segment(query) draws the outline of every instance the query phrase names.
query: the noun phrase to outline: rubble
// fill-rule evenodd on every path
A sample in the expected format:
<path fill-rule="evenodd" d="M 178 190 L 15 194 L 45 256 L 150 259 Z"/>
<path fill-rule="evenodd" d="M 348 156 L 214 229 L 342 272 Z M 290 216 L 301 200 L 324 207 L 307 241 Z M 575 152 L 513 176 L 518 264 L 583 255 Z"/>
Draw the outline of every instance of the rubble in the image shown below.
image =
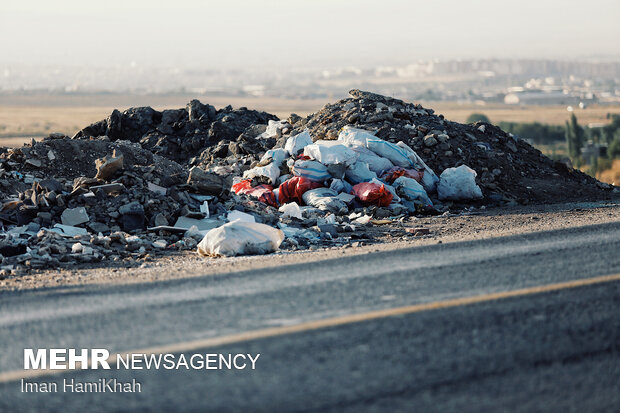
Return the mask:
<path fill-rule="evenodd" d="M 374 228 L 385 233 L 420 236 L 429 234 L 423 227 L 407 232 L 400 225 L 409 215 L 439 215 L 478 207 L 606 198 L 617 191 L 580 172 L 551 161 L 527 143 L 489 124 L 465 125 L 448 121 L 423 106 L 353 89 L 351 97 L 332 104 L 305 118 L 294 115 L 285 121 L 263 112 L 227 107 L 219 110 L 195 100 L 182 109 L 158 111 L 145 107 L 113 112 L 108 118 L 84 128 L 71 138 L 57 134 L 18 149 L 6 149 L 0 155 L 0 194 L 2 198 L 0 244 L 2 274 L 19 274 L 35 269 L 104 264 L 115 261 L 135 265 L 146 258 L 196 249 L 206 255 L 229 255 L 318 248 L 322 246 L 349 246 L 359 242 L 372 242 Z"/>

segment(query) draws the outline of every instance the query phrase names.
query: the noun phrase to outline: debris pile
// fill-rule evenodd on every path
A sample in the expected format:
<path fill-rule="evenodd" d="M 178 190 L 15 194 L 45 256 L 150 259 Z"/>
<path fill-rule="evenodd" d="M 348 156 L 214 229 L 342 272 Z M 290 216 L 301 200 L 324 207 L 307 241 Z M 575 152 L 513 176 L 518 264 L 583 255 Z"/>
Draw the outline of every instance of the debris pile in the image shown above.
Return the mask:
<path fill-rule="evenodd" d="M 400 235 L 425 236 L 424 227 L 408 232 L 401 224 L 409 215 L 446 213 L 463 208 L 605 198 L 612 188 L 550 159 L 523 141 L 489 124 L 464 125 L 449 121 L 422 106 L 354 89 L 350 98 L 329 105 L 304 119 L 294 114 L 282 121 L 267 113 L 229 107 L 219 110 L 194 100 L 183 109 L 158 111 L 145 107 L 113 112 L 108 118 L 82 129 L 72 138 L 56 134 L 18 149 L 5 149 L 0 155 L 0 193 L 3 199 L 0 215 L 0 277 L 33 269 L 61 267 L 79 264 L 117 261 L 134 266 L 146 259 L 180 250 L 195 250 L 204 255 L 232 255 L 348 245 L 372 238 L 372 227 Z"/>

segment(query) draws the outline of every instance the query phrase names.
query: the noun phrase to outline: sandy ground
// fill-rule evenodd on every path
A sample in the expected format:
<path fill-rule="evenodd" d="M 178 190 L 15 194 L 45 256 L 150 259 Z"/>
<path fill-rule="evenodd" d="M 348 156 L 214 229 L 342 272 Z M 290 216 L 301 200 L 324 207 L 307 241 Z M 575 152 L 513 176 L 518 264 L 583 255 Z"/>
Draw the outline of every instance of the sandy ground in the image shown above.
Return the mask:
<path fill-rule="evenodd" d="M 620 221 L 620 199 L 613 202 L 589 203 L 579 203 L 476 210 L 459 215 L 417 218 L 408 218 L 403 222 L 388 226 L 369 226 L 365 231 L 373 236 L 373 241 L 353 240 L 345 246 L 334 247 L 328 246 L 310 251 L 283 251 L 267 256 L 258 256 L 227 258 L 203 258 L 192 252 L 182 252 L 158 258 L 147 256 L 133 263 L 122 262 L 103 267 L 44 271 L 0 281 L 0 290 L 20 290 L 53 287 L 75 286 L 84 284 L 133 283 L 167 280 L 233 272 L 291 264 L 306 263 L 349 255 L 365 254 L 380 251 L 431 244 L 481 239 Z M 406 232 L 406 228 L 422 227 L 430 229 L 430 235 L 416 236 Z"/>

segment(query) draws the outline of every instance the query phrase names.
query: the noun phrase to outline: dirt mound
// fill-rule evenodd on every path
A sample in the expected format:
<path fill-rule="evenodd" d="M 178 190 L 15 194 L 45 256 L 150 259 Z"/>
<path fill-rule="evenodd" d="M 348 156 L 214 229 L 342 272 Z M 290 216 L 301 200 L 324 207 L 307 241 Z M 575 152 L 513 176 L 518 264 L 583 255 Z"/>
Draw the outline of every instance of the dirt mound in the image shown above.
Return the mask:
<path fill-rule="evenodd" d="M 228 107 L 220 110 L 195 100 L 182 109 L 157 111 L 147 106 L 114 112 L 106 119 L 84 128 L 72 138 L 54 134 L 38 143 L 0 151 L 0 192 L 3 202 L 0 211 L 0 277 L 21 274 L 35 268 L 51 268 L 86 263 L 121 261 L 129 265 L 178 250 L 192 250 L 208 231 L 231 220 L 229 213 L 280 228 L 286 236 L 280 248 L 295 250 L 313 247 L 352 245 L 352 239 L 370 242 L 380 232 L 402 236 L 425 236 L 424 227 L 407 234 L 398 226 L 408 214 L 448 214 L 482 206 L 608 199 L 614 189 L 560 163 L 555 163 L 527 143 L 488 123 L 465 125 L 449 121 L 422 106 L 354 89 L 350 98 L 329 105 L 305 118 L 292 114 L 285 122 L 268 113 Z M 467 195 L 442 196 L 441 189 L 469 187 Z M 333 140 L 352 132 L 353 141 L 311 143 L 320 140 Z M 447 178 L 466 175 L 466 181 Z"/>
<path fill-rule="evenodd" d="M 431 109 L 425 109 L 421 105 L 359 90 L 351 90 L 351 97 L 326 106 L 319 111 L 304 118 L 290 118 L 293 128 L 292 134 L 299 133 L 307 128 L 315 141 L 321 139 L 337 139 L 340 130 L 348 125 L 374 132 L 379 138 L 395 143 L 401 141 L 413 148 L 438 175 L 447 168 L 466 165 L 478 172 L 477 183 L 482 187 L 485 198 L 482 202 L 488 204 L 517 202 L 522 203 L 552 203 L 580 199 L 601 199 L 609 195 L 609 191 L 604 191 L 597 180 L 575 169 L 567 168 L 564 164 L 553 161 L 523 140 L 506 133 L 494 125 L 484 123 L 462 124 L 446 120 Z"/>
<path fill-rule="evenodd" d="M 144 148 L 169 159 L 182 163 L 194 163 L 198 158 L 209 159 L 215 154 L 220 158 L 229 155 L 229 146 L 231 142 L 237 144 L 242 134 L 241 140 L 244 144 L 244 154 L 261 151 L 261 146 L 255 144 L 254 139 L 259 133 L 264 132 L 269 120 L 279 120 L 274 115 L 245 108 L 234 109 L 230 106 L 217 110 L 211 105 L 203 104 L 197 100 L 192 100 L 185 108 L 168 110 L 160 112 L 148 107 L 131 108 L 122 112 L 114 110 L 110 116 L 79 131 L 73 138 L 84 138 L 106 136 L 112 141 L 125 140 L 138 143 Z"/>

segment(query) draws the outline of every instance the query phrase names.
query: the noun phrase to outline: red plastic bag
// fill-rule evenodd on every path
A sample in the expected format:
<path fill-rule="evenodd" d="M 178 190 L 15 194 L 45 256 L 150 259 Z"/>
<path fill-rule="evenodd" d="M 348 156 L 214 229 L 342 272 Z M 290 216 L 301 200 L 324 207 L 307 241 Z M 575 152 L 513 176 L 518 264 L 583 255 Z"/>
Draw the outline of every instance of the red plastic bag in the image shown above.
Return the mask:
<path fill-rule="evenodd" d="M 380 179 L 390 184 L 391 184 L 398 178 L 403 176 L 414 179 L 418 182 L 421 182 L 425 171 L 418 171 L 411 169 L 407 169 L 400 167 L 395 167 L 386 171 L 381 175 Z"/>
<path fill-rule="evenodd" d="M 264 203 L 277 208 L 278 207 L 275 194 L 271 185 L 259 185 L 255 187 L 251 187 L 251 180 L 243 180 L 238 183 L 233 185 L 232 188 L 235 193 L 239 195 L 247 195 L 256 199 Z"/>
<path fill-rule="evenodd" d="M 364 205 L 375 205 L 383 207 L 389 206 L 393 198 L 393 196 L 391 192 L 384 187 L 386 186 L 368 182 L 364 182 L 353 186 L 353 193 Z"/>
<path fill-rule="evenodd" d="M 259 185 L 255 187 L 244 191 L 243 193 L 247 195 L 257 199 L 262 202 L 266 204 L 277 208 L 278 206 L 276 201 L 276 197 L 272 186 L 264 184 L 265 185 Z"/>
<path fill-rule="evenodd" d="M 306 191 L 324 186 L 319 182 L 315 182 L 303 177 L 295 176 L 282 183 L 279 187 L 279 200 L 281 205 L 291 202 L 297 202 L 298 206 L 303 204 L 302 196 Z"/>
<path fill-rule="evenodd" d="M 232 186 L 232 190 L 237 194 L 245 190 L 251 189 L 251 180 L 247 179 L 249 180 L 243 180 Z"/>

